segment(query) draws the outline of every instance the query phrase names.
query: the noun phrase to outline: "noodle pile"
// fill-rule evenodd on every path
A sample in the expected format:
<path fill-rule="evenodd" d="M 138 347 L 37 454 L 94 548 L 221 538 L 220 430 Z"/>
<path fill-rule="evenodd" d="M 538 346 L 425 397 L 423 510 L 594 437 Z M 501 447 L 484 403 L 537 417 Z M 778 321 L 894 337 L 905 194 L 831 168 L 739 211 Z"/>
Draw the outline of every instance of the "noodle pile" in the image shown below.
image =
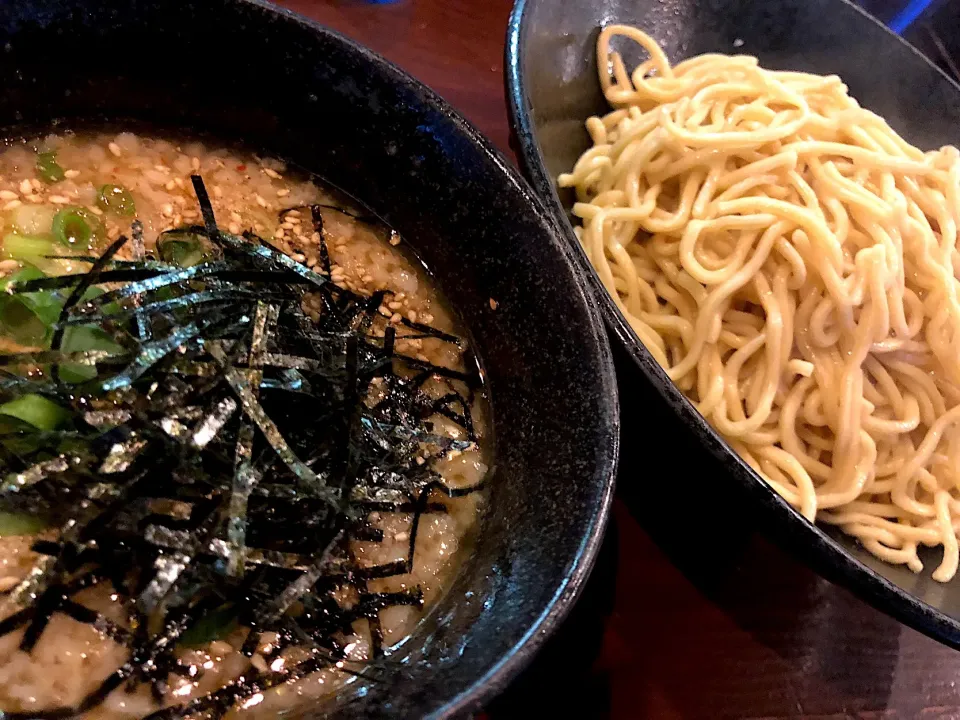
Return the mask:
<path fill-rule="evenodd" d="M 880 559 L 921 571 L 918 546 L 943 547 L 943 560 L 932 576 L 945 583 L 957 573 L 960 520 L 960 291 L 957 234 L 960 221 L 960 153 L 952 146 L 924 154 L 897 135 L 882 118 L 858 106 L 838 77 L 763 70 L 752 56 L 700 55 L 672 67 L 657 42 L 633 27 L 611 25 L 602 31 L 597 48 L 601 84 L 613 112 L 586 122 L 594 144 L 558 182 L 577 191 L 578 235 L 591 262 L 644 345 L 720 434 L 775 490 L 807 518 L 837 525 Z M 630 75 L 609 42 L 618 35 L 634 40 L 650 54 Z"/>

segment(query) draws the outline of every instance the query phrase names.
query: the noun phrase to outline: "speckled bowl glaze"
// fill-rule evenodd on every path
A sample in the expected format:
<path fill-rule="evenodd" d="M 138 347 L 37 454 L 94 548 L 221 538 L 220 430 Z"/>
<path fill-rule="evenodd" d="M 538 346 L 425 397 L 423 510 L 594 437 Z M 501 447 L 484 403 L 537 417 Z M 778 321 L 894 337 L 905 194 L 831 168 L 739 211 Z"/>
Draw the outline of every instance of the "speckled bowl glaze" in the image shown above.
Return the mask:
<path fill-rule="evenodd" d="M 884 565 L 844 535 L 815 527 L 795 512 L 726 445 L 671 382 L 642 345 L 608 295 L 580 249 L 567 216 L 572 197 L 556 191 L 557 174 L 568 170 L 590 143 L 582 124 L 589 116 L 607 111 L 597 80 L 595 44 L 599 26 L 616 22 L 638 25 L 658 40 L 673 62 L 703 52 L 735 52 L 756 55 L 766 67 L 840 75 L 861 104 L 881 114 L 912 143 L 927 149 L 960 142 L 960 88 L 912 47 L 847 0 L 658 0 L 517 0 L 508 28 L 506 74 L 512 120 L 522 163 L 533 184 L 565 229 L 566 239 L 593 288 L 614 341 L 614 355 L 620 375 L 623 437 L 644 437 L 644 443 L 625 442 L 621 462 L 621 492 L 644 482 L 653 468 L 674 478 L 669 487 L 649 482 L 638 502 L 667 504 L 711 497 L 716 506 L 701 510 L 700 520 L 716 522 L 710 545 L 721 545 L 740 520 L 756 526 L 813 568 L 894 617 L 950 645 L 960 647 L 960 580 L 944 585 L 930 579 L 930 571 L 940 560 L 936 551 L 924 556 L 926 570 L 918 576 L 903 567 Z M 730 510 L 741 515 L 724 526 L 723 513 Z M 637 58 L 625 57 L 629 67 Z"/>
<path fill-rule="evenodd" d="M 386 680 L 375 684 L 353 683 L 329 705 L 300 712 L 300 717 L 321 717 L 335 710 L 338 717 L 445 717 L 470 712 L 504 686 L 528 660 L 569 609 L 590 570 L 603 533 L 611 500 L 618 447 L 617 396 L 610 353 L 603 329 L 557 223 L 503 158 L 438 96 L 379 57 L 331 31 L 263 2 L 236 0 L 110 0 L 26 0 L 5 5 L 0 17 L 0 125 L 16 133 L 58 124 L 65 128 L 128 119 L 160 128 L 201 133 L 286 158 L 322 176 L 360 200 L 405 236 L 431 271 L 470 332 L 489 387 L 496 444 L 490 503 L 476 546 L 447 595 L 392 658 Z"/>

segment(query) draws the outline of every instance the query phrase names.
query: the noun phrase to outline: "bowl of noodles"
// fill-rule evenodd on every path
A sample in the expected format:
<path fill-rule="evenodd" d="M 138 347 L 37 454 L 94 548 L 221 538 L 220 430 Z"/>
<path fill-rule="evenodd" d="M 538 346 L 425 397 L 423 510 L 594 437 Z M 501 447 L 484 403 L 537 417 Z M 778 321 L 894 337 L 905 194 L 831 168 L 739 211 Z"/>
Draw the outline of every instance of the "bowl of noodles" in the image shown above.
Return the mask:
<path fill-rule="evenodd" d="M 555 222 L 504 159 L 443 100 L 381 58 L 324 27 L 258 0 L 136 0 L 109 2 L 19 2 L 0 16 L 0 286 L 0 716 L 14 720 L 60 718 L 446 717 L 476 710 L 517 674 L 572 604 L 590 570 L 604 531 L 617 459 L 618 413 L 608 341 Z M 551 283 L 529 283 L 535 268 L 548 271 Z"/>
<path fill-rule="evenodd" d="M 960 338 L 958 223 L 960 219 L 960 152 L 960 89 L 921 54 L 852 4 L 841 0 L 776 3 L 716 3 L 519 0 L 509 25 L 506 73 L 513 124 L 526 173 L 560 219 L 604 310 L 620 372 L 624 431 L 646 440 L 624 450 L 622 492 L 635 483 L 640 505 L 687 504 L 699 493 L 721 498 L 810 565 L 888 613 L 951 645 L 960 646 L 960 595 L 957 533 L 960 528 L 960 379 L 957 362 Z M 720 507 L 700 512 L 725 533 Z M 664 474 L 676 477 L 671 490 L 653 478 Z"/>

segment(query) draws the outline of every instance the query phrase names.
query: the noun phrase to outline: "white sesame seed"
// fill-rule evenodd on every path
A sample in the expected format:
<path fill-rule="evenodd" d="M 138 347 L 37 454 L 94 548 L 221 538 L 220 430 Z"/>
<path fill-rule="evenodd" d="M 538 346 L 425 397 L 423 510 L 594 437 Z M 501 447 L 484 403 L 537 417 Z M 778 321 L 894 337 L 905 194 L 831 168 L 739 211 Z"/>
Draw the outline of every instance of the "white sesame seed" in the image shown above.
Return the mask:
<path fill-rule="evenodd" d="M 154 164 L 154 169 L 158 171 L 158 172 L 165 173 L 165 174 L 170 172 L 170 168 L 168 166 L 161 164 L 156 164 L 155 166 Z"/>
<path fill-rule="evenodd" d="M 270 168 L 264 168 L 263 170 L 265 174 L 269 177 L 273 179 L 279 179 L 281 178 L 280 174 Z"/>
<path fill-rule="evenodd" d="M 395 231 L 391 229 L 391 234 L 389 242 L 391 246 L 396 246 L 400 244 L 401 240 L 400 235 Z"/>
<path fill-rule="evenodd" d="M 242 217 L 239 212 L 233 211 L 231 211 L 230 216 L 231 220 L 235 222 L 242 222 Z"/>
<path fill-rule="evenodd" d="M 223 192 L 222 188 L 218 185 L 214 185 L 216 186 L 213 186 L 213 192 L 214 196 L 218 198 L 222 198 L 223 196 Z"/>
<path fill-rule="evenodd" d="M 374 280 L 373 279 L 372 275 L 366 274 L 361 277 L 361 281 L 365 283 L 370 283 Z"/>
<path fill-rule="evenodd" d="M 169 217 L 173 215 L 174 211 L 173 204 L 167 203 L 161 206 L 161 214 L 166 217 Z"/>
<path fill-rule="evenodd" d="M 3 210 L 11 210 L 21 206 L 22 202 L 17 199 L 15 199 L 8 202 L 3 206 Z"/>
<path fill-rule="evenodd" d="M 109 150 L 115 157 L 120 157 L 122 153 L 120 146 L 116 142 L 112 142 L 107 145 Z"/>
<path fill-rule="evenodd" d="M 199 171 L 201 166 L 200 158 L 196 157 L 191 157 L 191 164 L 194 171 Z"/>
<path fill-rule="evenodd" d="M 167 191 L 173 191 L 176 186 L 176 184 L 174 180 L 169 180 L 171 181 L 166 182 L 164 186 Z"/>
<path fill-rule="evenodd" d="M 0 190 L 0 200 L 7 201 L 18 199 L 19 196 L 16 192 L 8 190 Z"/>
<path fill-rule="evenodd" d="M 285 231 L 283 227 L 279 227 L 274 233 L 274 237 L 278 239 L 282 239 L 285 235 Z"/>
<path fill-rule="evenodd" d="M 111 226 L 107 232 L 108 239 L 113 240 L 119 237 L 120 233 L 119 228 L 115 226 Z"/>
<path fill-rule="evenodd" d="M 35 178 L 30 180 L 31 185 L 34 191 L 39 191 L 43 189 L 43 183 Z"/>
<path fill-rule="evenodd" d="M 294 225 L 293 223 L 289 222 L 283 222 L 280 227 L 284 229 L 285 230 L 293 230 L 295 226 Z"/>
<path fill-rule="evenodd" d="M 299 210 L 292 209 L 292 210 L 287 211 L 286 216 L 289 218 L 299 218 L 301 214 Z"/>
<path fill-rule="evenodd" d="M 421 313 L 420 318 L 421 322 L 428 324 L 434 320 L 434 316 L 429 313 Z"/>
<path fill-rule="evenodd" d="M 236 235 L 241 232 L 241 227 L 239 223 L 235 222 L 231 222 L 228 226 L 229 233 Z"/>
<path fill-rule="evenodd" d="M 20 264 L 17 260 L 8 259 L 6 260 L 0 261 L 0 271 L 5 272 L 9 272 L 15 270 L 19 268 Z"/>
<path fill-rule="evenodd" d="M 423 362 L 427 362 L 429 361 L 427 357 L 427 356 L 422 353 L 418 353 L 415 357 L 419 360 Z"/>
<path fill-rule="evenodd" d="M 293 259 L 297 261 L 298 262 L 303 262 L 306 258 L 304 254 L 299 252 L 292 254 Z"/>
<path fill-rule="evenodd" d="M 35 204 L 39 204 L 43 202 L 43 199 L 41 195 L 35 193 L 28 196 L 25 198 L 30 202 Z"/>
<path fill-rule="evenodd" d="M 417 312 L 412 310 L 408 312 L 407 316 L 408 320 L 412 322 L 416 322 L 417 320 Z"/>
<path fill-rule="evenodd" d="M 69 179 L 74 179 L 80 176 L 80 171 L 73 169 L 69 169 L 64 171 L 64 176 Z"/>
<path fill-rule="evenodd" d="M 179 214 L 176 214 L 173 221 L 175 226 L 177 226 L 182 225 L 183 221 L 183 219 L 182 215 L 178 213 Z"/>
<path fill-rule="evenodd" d="M 28 194 L 32 193 L 33 189 L 29 179 L 24 179 L 19 185 L 20 192 L 23 194 Z"/>
<path fill-rule="evenodd" d="M 402 307 L 402 303 L 394 301 L 388 303 L 388 308 L 394 311 L 398 310 Z"/>
<path fill-rule="evenodd" d="M 53 195 L 49 197 L 49 201 L 54 204 L 64 205 L 69 204 L 70 200 L 66 197 L 61 195 Z"/>
<path fill-rule="evenodd" d="M 173 180 L 174 181 L 177 187 L 183 189 L 184 187 L 184 182 L 182 178 L 178 177 Z"/>
<path fill-rule="evenodd" d="M 290 190 L 285 188 L 283 189 L 277 190 L 277 193 L 276 193 L 278 197 L 284 197 L 290 194 Z"/>
<path fill-rule="evenodd" d="M 260 195 L 256 193 L 255 198 L 257 204 L 264 208 L 266 208 L 268 204 L 266 200 Z"/>
<path fill-rule="evenodd" d="M 102 216 L 103 212 L 100 208 L 92 206 L 88 206 L 88 210 L 89 210 L 98 216 Z"/>
<path fill-rule="evenodd" d="M 394 313 L 390 318 L 390 323 L 393 324 L 397 324 L 401 322 L 402 318 L 402 316 L 398 313 Z"/>

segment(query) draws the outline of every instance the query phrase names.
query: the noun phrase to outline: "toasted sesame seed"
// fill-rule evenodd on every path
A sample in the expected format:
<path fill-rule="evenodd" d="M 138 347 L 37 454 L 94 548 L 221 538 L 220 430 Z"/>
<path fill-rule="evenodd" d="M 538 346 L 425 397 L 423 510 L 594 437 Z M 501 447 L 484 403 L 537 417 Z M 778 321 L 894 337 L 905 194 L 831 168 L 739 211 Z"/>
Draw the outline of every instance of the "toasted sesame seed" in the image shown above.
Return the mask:
<path fill-rule="evenodd" d="M 372 275 L 366 274 L 361 277 L 361 281 L 365 283 L 370 283 L 374 280 L 373 279 Z"/>
<path fill-rule="evenodd" d="M 231 211 L 230 216 L 231 220 L 235 222 L 242 222 L 242 217 L 239 212 L 233 211 Z"/>
<path fill-rule="evenodd" d="M 216 198 L 222 198 L 223 196 L 223 192 L 222 188 L 218 185 L 214 185 L 213 188 L 213 193 Z"/>
<path fill-rule="evenodd" d="M 30 180 L 31 185 L 35 192 L 37 192 L 43 189 L 43 183 L 35 178 Z"/>
<path fill-rule="evenodd" d="M 394 301 L 388 303 L 388 308 L 394 311 L 398 310 L 402 307 L 402 303 Z"/>
<path fill-rule="evenodd" d="M 229 233 L 236 235 L 241 232 L 241 227 L 239 223 L 235 222 L 231 222 L 228 226 Z"/>
<path fill-rule="evenodd" d="M 277 229 L 274 234 L 274 237 L 278 239 L 282 239 L 285 235 L 285 231 L 283 227 L 282 226 L 278 228 Z"/>
<path fill-rule="evenodd" d="M 49 197 L 49 201 L 54 204 L 64 205 L 69 204 L 70 200 L 66 197 L 61 195 L 53 195 Z"/>
<path fill-rule="evenodd" d="M 490 298 L 489 301 L 489 305 L 492 310 L 496 310 L 498 307 L 498 302 L 492 298 Z"/>
<path fill-rule="evenodd" d="M 64 171 L 64 176 L 69 179 L 74 179 L 80 176 L 80 171 L 73 169 L 69 169 Z"/>
<path fill-rule="evenodd" d="M 260 195 L 256 193 L 255 197 L 256 203 L 265 209 L 268 205 L 267 201 Z"/>
<path fill-rule="evenodd" d="M 401 240 L 400 236 L 395 230 L 391 230 L 391 234 L 389 242 L 391 246 L 396 246 L 400 244 Z"/>
<path fill-rule="evenodd" d="M 163 164 L 157 164 L 153 166 L 155 170 L 162 173 L 169 173 L 171 169 L 167 166 Z"/>
<path fill-rule="evenodd" d="M 109 150 L 115 157 L 120 157 L 122 153 L 120 146 L 116 142 L 112 142 L 107 145 Z"/>
<path fill-rule="evenodd" d="M 107 232 L 108 239 L 113 240 L 119 237 L 120 233 L 120 229 L 115 226 L 111 226 Z"/>
<path fill-rule="evenodd" d="M 434 320 L 434 316 L 429 313 L 421 313 L 420 318 L 421 322 L 428 324 Z"/>
<path fill-rule="evenodd" d="M 196 157 L 191 157 L 191 165 L 194 171 L 199 171 L 201 166 L 200 158 Z"/>
<path fill-rule="evenodd" d="M 26 199 L 30 202 L 36 204 L 42 203 L 43 199 L 41 195 L 35 193 L 30 195 L 26 196 Z"/>
<path fill-rule="evenodd" d="M 306 265 L 307 263 L 308 268 L 314 268 L 317 264 L 318 263 L 317 258 L 313 257 L 310 257 L 307 262 Z"/>
<path fill-rule="evenodd" d="M 286 217 L 289 218 L 300 218 L 301 214 L 299 210 L 292 209 L 286 212 Z"/>
<path fill-rule="evenodd" d="M 175 180 L 171 180 L 167 182 L 164 186 L 167 191 L 173 191 L 176 186 Z"/>
<path fill-rule="evenodd" d="M 412 310 L 407 313 L 407 317 L 409 321 L 414 322 L 418 321 L 417 320 L 417 312 Z"/>
<path fill-rule="evenodd" d="M 306 257 L 303 253 L 297 252 L 292 255 L 293 259 L 297 261 L 298 262 L 303 262 L 306 258 Z"/>
<path fill-rule="evenodd" d="M 397 324 L 401 322 L 402 318 L 402 316 L 398 313 L 393 313 L 391 317 L 390 318 L 390 323 L 393 324 Z"/>
<path fill-rule="evenodd" d="M 386 307 L 381 305 L 378 309 L 378 312 L 383 316 L 388 318 L 392 316 L 392 312 Z"/>
<path fill-rule="evenodd" d="M 166 217 L 169 217 L 173 215 L 174 211 L 173 205 L 171 203 L 167 203 L 161 206 L 161 214 Z"/>
<path fill-rule="evenodd" d="M 8 202 L 3 206 L 3 210 L 11 210 L 21 206 L 22 202 L 18 199 L 15 199 Z"/>
<path fill-rule="evenodd" d="M 33 189 L 29 179 L 23 179 L 19 185 L 20 192 L 23 194 L 28 194 L 32 193 Z"/>
<path fill-rule="evenodd" d="M 273 179 L 279 179 L 281 178 L 280 174 L 270 168 L 264 168 L 263 170 L 265 174 L 269 177 Z"/>
<path fill-rule="evenodd" d="M 295 226 L 294 225 L 293 223 L 289 222 L 283 222 L 280 227 L 284 229 L 285 230 L 293 230 Z"/>
<path fill-rule="evenodd" d="M 183 221 L 183 216 L 179 213 L 177 213 L 174 217 L 173 221 L 175 226 L 177 226 L 182 225 Z"/>
<path fill-rule="evenodd" d="M 290 194 L 290 190 L 285 188 L 283 189 L 277 190 L 277 193 L 276 193 L 278 197 L 284 197 Z"/>
<path fill-rule="evenodd" d="M 8 190 L 0 190 L 0 200 L 7 201 L 18 199 L 19 196 L 16 192 Z"/>
<path fill-rule="evenodd" d="M 94 206 L 88 206 L 88 210 L 89 210 L 98 216 L 102 216 L 103 215 L 103 211 L 99 208 Z"/>

